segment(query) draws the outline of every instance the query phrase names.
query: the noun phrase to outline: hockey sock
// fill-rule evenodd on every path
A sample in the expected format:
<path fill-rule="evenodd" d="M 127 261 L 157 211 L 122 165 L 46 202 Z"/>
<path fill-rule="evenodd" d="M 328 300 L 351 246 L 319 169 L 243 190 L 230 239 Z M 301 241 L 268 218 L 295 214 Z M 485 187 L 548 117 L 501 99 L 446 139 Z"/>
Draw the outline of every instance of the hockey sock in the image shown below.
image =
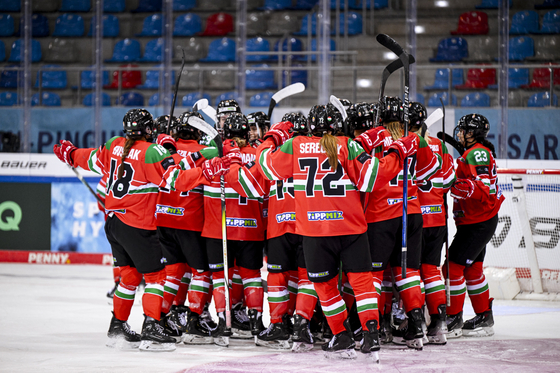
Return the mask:
<path fill-rule="evenodd" d="M 233 276 L 229 278 L 232 282 L 230 295 L 232 303 L 234 305 L 238 303 L 244 302 L 243 285 L 242 279 L 239 273 L 239 269 L 237 265 L 234 267 Z"/>
<path fill-rule="evenodd" d="M 423 304 L 422 301 L 422 297 L 420 285 L 420 275 L 419 270 L 407 268 L 406 273 L 406 279 L 402 278 L 402 267 L 394 267 L 392 268 L 398 292 L 403 301 L 406 313 L 410 312 L 412 309 L 421 308 Z"/>
<path fill-rule="evenodd" d="M 194 312 L 200 315 L 203 312 L 205 304 L 210 300 L 210 271 L 204 271 L 200 273 L 195 270 L 193 276 L 188 292 L 189 309 Z"/>
<path fill-rule="evenodd" d="M 214 301 L 217 313 L 225 311 L 225 283 L 224 274 L 223 270 L 218 272 L 213 272 L 212 275 L 213 293 Z M 233 276 L 233 268 L 229 268 L 228 272 L 230 277 Z M 230 306 L 231 304 L 231 297 L 230 299 Z M 230 282 L 231 285 L 231 279 Z"/>
<path fill-rule="evenodd" d="M 449 307 L 447 307 L 447 315 L 455 315 L 462 311 L 466 294 L 466 288 L 465 279 L 463 275 L 465 267 L 453 262 L 449 262 L 450 288 L 451 302 Z M 445 267 L 448 263 L 447 261 L 443 268 L 443 273 L 446 274 L 447 272 Z"/>
<path fill-rule="evenodd" d="M 120 268 L 121 279 L 113 298 L 113 308 L 115 317 L 119 320 L 124 321 L 128 320 L 132 306 L 133 306 L 136 290 L 142 279 L 142 275 L 135 268 L 128 266 L 124 266 Z"/>
<path fill-rule="evenodd" d="M 347 274 L 349 282 L 351 283 L 355 296 L 358 315 L 363 329 L 367 330 L 366 322 L 370 320 L 377 320 L 379 323 L 378 302 L 378 294 L 373 283 L 373 276 L 371 272 L 350 273 Z"/>
<path fill-rule="evenodd" d="M 290 295 L 288 290 L 289 272 L 275 273 L 269 272 L 267 277 L 268 295 L 268 300 L 270 312 L 271 323 L 280 323 L 284 314 L 288 313 L 288 306 Z"/>
<path fill-rule="evenodd" d="M 297 314 L 310 321 L 313 316 L 314 312 L 317 302 L 318 296 L 313 285 L 309 280 L 307 274 L 306 268 L 298 268 L 298 289 L 296 301 L 296 306 L 294 314 Z"/>
<path fill-rule="evenodd" d="M 262 313 L 263 307 L 264 290 L 262 286 L 262 280 L 261 273 L 260 269 L 249 269 L 241 267 L 238 267 L 239 271 L 243 284 L 244 297 L 246 305 L 249 309 L 256 309 L 257 311 Z"/>
<path fill-rule="evenodd" d="M 425 292 L 425 297 L 428 309 L 430 315 L 438 314 L 438 306 L 446 303 L 445 285 L 441 273 L 437 267 L 438 266 L 427 264 L 422 264 L 420 273 L 424 282 Z"/>
<path fill-rule="evenodd" d="M 487 282 L 483 272 L 483 262 L 474 262 L 472 266 L 465 268 L 464 273 L 468 295 L 470 299 L 474 310 L 476 314 L 479 314 L 489 310 L 489 290 Z"/>
<path fill-rule="evenodd" d="M 182 276 L 185 272 L 185 263 L 177 263 L 175 264 L 167 265 L 165 269 L 166 275 L 166 280 L 164 285 L 164 289 L 162 307 L 162 312 L 167 314 L 169 311 L 180 286 Z"/>
<path fill-rule="evenodd" d="M 347 311 L 346 306 L 338 290 L 338 277 L 335 277 L 329 281 L 318 283 L 313 283 L 314 286 L 320 300 L 322 309 L 333 334 L 338 334 L 345 330 L 343 323 L 347 318 Z"/>
<path fill-rule="evenodd" d="M 144 314 L 160 321 L 164 289 L 164 285 L 166 278 L 166 273 L 165 269 L 159 270 L 161 271 L 144 274 L 146 285 L 142 299 Z"/>
<path fill-rule="evenodd" d="M 116 283 L 120 282 L 121 278 L 120 272 L 120 268 L 118 267 L 113 267 L 113 272 L 114 282 Z"/>
<path fill-rule="evenodd" d="M 424 305 L 425 303 L 426 298 L 425 293 L 425 285 L 420 275 L 420 280 L 421 298 L 421 304 Z"/>
<path fill-rule="evenodd" d="M 392 279 L 391 268 L 387 267 L 382 273 L 381 294 L 379 301 L 381 314 L 390 313 L 392 309 L 393 289 L 393 283 Z M 374 276 L 378 277 L 379 275 Z"/>
<path fill-rule="evenodd" d="M 288 300 L 288 312 L 287 310 L 288 315 L 292 316 L 294 313 L 296 305 L 298 286 L 298 271 L 292 270 L 288 272 L 290 273 L 290 274 L 288 282 L 289 302 Z"/>
<path fill-rule="evenodd" d="M 175 305 L 180 305 L 180 306 L 184 305 L 187 297 L 187 294 L 191 280 L 192 272 L 191 274 L 191 269 L 187 264 L 187 269 L 183 275 L 180 282 L 178 290 L 173 303 Z"/>
<path fill-rule="evenodd" d="M 350 309 L 355 301 L 354 291 L 347 277 L 345 275 L 346 279 L 344 283 L 343 281 L 342 290 L 342 297 L 346 305 L 347 309 Z"/>

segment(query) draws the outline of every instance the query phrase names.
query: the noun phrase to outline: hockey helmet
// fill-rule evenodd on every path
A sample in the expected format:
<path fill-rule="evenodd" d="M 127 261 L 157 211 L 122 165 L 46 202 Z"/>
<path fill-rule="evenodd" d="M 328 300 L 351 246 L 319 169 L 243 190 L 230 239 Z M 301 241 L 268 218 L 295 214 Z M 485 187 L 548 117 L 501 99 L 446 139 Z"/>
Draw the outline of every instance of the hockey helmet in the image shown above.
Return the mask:
<path fill-rule="evenodd" d="M 308 118 L 310 130 L 313 134 L 321 134 L 327 131 L 334 131 L 338 130 L 338 126 L 336 120 L 335 114 L 328 106 L 324 105 L 316 105 L 311 108 L 309 113 Z"/>
<path fill-rule="evenodd" d="M 153 137 L 157 137 L 159 134 L 163 134 L 167 133 L 167 130 L 168 122 L 169 124 L 169 133 L 173 133 L 173 129 L 177 126 L 178 122 L 178 121 L 177 117 L 173 116 L 171 122 L 169 123 L 169 119 L 169 115 L 164 115 L 155 119 L 154 123 L 153 136 Z"/>
<path fill-rule="evenodd" d="M 352 102 L 350 100 L 342 98 L 339 99 L 339 100 L 343 107 L 347 110 L 352 106 Z"/>
<path fill-rule="evenodd" d="M 465 134 L 472 133 L 474 139 L 481 139 L 486 138 L 489 131 L 490 127 L 488 119 L 484 116 L 479 114 L 474 113 L 463 116 L 459 121 L 457 126 L 455 127 L 454 132 L 455 138 L 458 131 L 465 131 Z"/>
<path fill-rule="evenodd" d="M 427 111 L 425 107 L 421 103 L 417 102 L 411 102 L 409 105 L 409 130 L 420 128 L 424 123 L 427 118 Z"/>
<path fill-rule="evenodd" d="M 246 116 L 240 113 L 234 113 L 226 118 L 224 125 L 224 134 L 226 139 L 231 139 L 237 137 L 242 139 L 249 140 L 249 124 Z"/>
<path fill-rule="evenodd" d="M 381 110 L 380 117 L 383 123 L 395 122 L 403 122 L 404 118 L 403 101 L 398 97 L 389 97 L 385 96 L 381 103 Z"/>
<path fill-rule="evenodd" d="M 308 122 L 307 118 L 301 113 L 297 112 L 286 113 L 282 118 L 282 121 L 286 121 L 291 122 L 294 126 L 291 131 L 296 135 L 306 135 L 309 133 Z"/>
<path fill-rule="evenodd" d="M 175 135 L 192 135 L 193 138 L 198 138 L 202 135 L 199 130 L 188 123 L 189 118 L 196 117 L 204 121 L 203 117 L 200 113 L 196 112 L 191 112 L 187 111 L 180 115 L 177 125 L 174 128 L 174 132 L 171 132 Z"/>
<path fill-rule="evenodd" d="M 234 113 L 241 113 L 241 110 L 239 105 L 236 100 L 232 99 L 228 99 L 230 100 L 224 100 L 220 101 L 218 105 L 216 110 L 217 112 L 217 117 L 219 118 L 225 115 L 228 115 Z"/>
<path fill-rule="evenodd" d="M 270 128 L 270 121 L 268 117 L 264 112 L 260 111 L 252 113 L 251 113 L 246 116 L 249 126 L 258 126 L 262 135 Z"/>
<path fill-rule="evenodd" d="M 347 119 L 347 123 L 351 131 L 358 130 L 365 130 L 370 129 L 374 127 L 375 116 L 373 110 L 373 105 L 369 103 L 362 102 L 354 104 L 349 108 L 347 112 L 348 116 Z"/>
<path fill-rule="evenodd" d="M 125 135 L 130 136 L 138 136 L 145 135 L 151 140 L 154 127 L 154 123 L 152 115 L 145 109 L 132 109 L 127 112 L 123 118 L 123 128 Z"/>
<path fill-rule="evenodd" d="M 326 106 L 330 111 L 331 112 L 335 122 L 337 131 L 342 131 L 343 129 L 343 118 L 342 114 L 332 103 L 328 103 Z"/>

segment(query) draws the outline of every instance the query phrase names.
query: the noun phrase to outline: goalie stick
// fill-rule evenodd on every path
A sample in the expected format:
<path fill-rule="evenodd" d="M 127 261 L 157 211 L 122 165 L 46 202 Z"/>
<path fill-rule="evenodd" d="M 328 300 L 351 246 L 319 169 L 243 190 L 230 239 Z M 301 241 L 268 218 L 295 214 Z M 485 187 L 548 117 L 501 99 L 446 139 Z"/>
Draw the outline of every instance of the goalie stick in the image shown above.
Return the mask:
<path fill-rule="evenodd" d="M 175 90 L 172 104 L 168 122 L 167 125 L 166 132 L 169 136 L 170 130 L 170 126 L 172 119 L 176 102 L 178 92 L 179 84 L 183 71 L 183 69 L 185 65 L 185 52 L 183 48 L 181 46 L 182 54 L 182 63 L 179 76 L 176 79 Z"/>
<path fill-rule="evenodd" d="M 444 198 L 445 220 L 445 248 L 447 265 L 446 268 L 446 281 L 445 285 L 446 289 L 446 301 L 447 307 L 451 307 L 450 281 L 449 256 L 448 230 L 448 212 L 447 197 L 447 193 L 444 193 Z M 446 136 L 445 129 L 445 107 L 442 99 L 440 97 L 440 101 L 442 106 L 442 112 L 443 116 L 442 127 L 443 139 L 441 140 L 445 143 Z"/>

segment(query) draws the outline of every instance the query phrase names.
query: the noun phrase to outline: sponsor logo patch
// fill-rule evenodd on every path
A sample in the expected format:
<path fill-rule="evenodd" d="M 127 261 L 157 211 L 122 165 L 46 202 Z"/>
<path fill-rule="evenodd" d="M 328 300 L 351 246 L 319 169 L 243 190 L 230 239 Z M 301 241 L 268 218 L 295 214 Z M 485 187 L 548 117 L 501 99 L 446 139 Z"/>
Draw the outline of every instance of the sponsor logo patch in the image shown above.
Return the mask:
<path fill-rule="evenodd" d="M 426 214 L 433 214 L 442 213 L 442 210 L 441 205 L 429 205 L 427 206 L 421 206 L 421 210 L 423 215 Z"/>
<path fill-rule="evenodd" d="M 256 219 L 231 218 L 226 218 L 226 226 L 231 227 L 253 228 L 257 228 L 257 223 Z"/>
<path fill-rule="evenodd" d="M 364 152 L 360 154 L 357 159 L 359 162 L 363 164 L 364 163 L 368 160 L 372 158 L 372 157 L 365 152 Z"/>
<path fill-rule="evenodd" d="M 280 265 L 271 264 L 267 264 L 267 268 L 273 270 L 282 270 L 282 266 Z"/>
<path fill-rule="evenodd" d="M 467 266 L 468 265 L 472 265 L 474 262 L 474 260 L 468 259 L 466 261 Z"/>
<path fill-rule="evenodd" d="M 375 268 L 382 268 L 383 263 L 381 262 L 372 262 L 372 267 Z"/>
<path fill-rule="evenodd" d="M 336 220 L 343 220 L 343 212 L 341 211 L 320 211 L 316 212 L 309 212 L 307 213 L 308 217 L 308 221 L 315 221 Z"/>
<path fill-rule="evenodd" d="M 329 275 L 329 271 L 323 271 L 325 272 L 314 273 L 308 272 L 308 276 L 312 278 L 316 278 L 325 277 Z"/>
<path fill-rule="evenodd" d="M 400 203 L 402 203 L 403 199 L 402 198 L 398 198 L 394 199 L 393 198 L 389 198 L 388 200 L 387 198 L 388 205 L 394 205 Z M 414 200 L 418 197 L 414 196 L 410 196 L 409 198 L 408 196 L 408 201 Z"/>
<path fill-rule="evenodd" d="M 212 269 L 221 269 L 225 266 L 224 265 L 223 263 L 218 263 L 220 264 L 209 264 L 209 268 Z"/>
<path fill-rule="evenodd" d="M 276 216 L 277 223 L 287 222 L 291 221 L 295 221 L 295 212 L 288 212 L 284 213 L 278 214 Z"/>
<path fill-rule="evenodd" d="M 184 214 L 184 208 L 176 207 L 161 205 L 157 204 L 156 207 L 156 212 L 154 213 L 158 214 L 158 213 L 176 216 L 183 216 Z"/>
<path fill-rule="evenodd" d="M 166 170 L 171 166 L 175 164 L 174 159 L 171 157 L 166 157 L 161 163 L 162 167 Z"/>

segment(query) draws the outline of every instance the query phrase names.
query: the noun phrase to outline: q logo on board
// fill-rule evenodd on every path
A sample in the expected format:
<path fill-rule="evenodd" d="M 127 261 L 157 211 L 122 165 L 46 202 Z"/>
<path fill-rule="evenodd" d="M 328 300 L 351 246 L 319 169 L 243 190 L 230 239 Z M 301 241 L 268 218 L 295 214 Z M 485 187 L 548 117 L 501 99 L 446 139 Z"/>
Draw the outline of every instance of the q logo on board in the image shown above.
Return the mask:
<path fill-rule="evenodd" d="M 10 201 L 6 201 L 0 204 L 0 230 L 7 231 L 13 230 L 14 231 L 19 231 L 19 224 L 22 218 L 22 211 L 20 207 L 16 202 Z M 5 210 L 11 210 L 14 216 L 7 216 L 3 219 L 2 216 Z"/>

